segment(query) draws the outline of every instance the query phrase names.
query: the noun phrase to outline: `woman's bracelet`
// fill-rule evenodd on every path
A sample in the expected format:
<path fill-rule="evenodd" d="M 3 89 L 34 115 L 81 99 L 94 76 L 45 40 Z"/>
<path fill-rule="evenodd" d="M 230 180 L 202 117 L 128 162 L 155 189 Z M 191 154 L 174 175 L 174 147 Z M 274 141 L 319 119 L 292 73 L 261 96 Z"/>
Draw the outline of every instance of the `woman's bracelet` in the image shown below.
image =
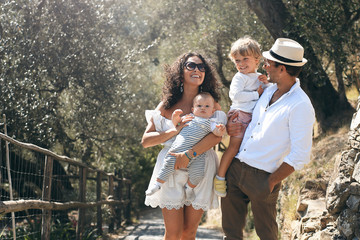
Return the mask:
<path fill-rule="evenodd" d="M 193 157 L 194 159 L 197 155 L 197 153 L 191 148 L 192 149 L 188 150 L 190 155 L 190 151 L 193 153 L 191 154 Z"/>
<path fill-rule="evenodd" d="M 191 159 L 189 155 L 188 155 L 186 151 L 185 152 L 185 156 L 190 160 L 192 160 L 192 157 Z"/>

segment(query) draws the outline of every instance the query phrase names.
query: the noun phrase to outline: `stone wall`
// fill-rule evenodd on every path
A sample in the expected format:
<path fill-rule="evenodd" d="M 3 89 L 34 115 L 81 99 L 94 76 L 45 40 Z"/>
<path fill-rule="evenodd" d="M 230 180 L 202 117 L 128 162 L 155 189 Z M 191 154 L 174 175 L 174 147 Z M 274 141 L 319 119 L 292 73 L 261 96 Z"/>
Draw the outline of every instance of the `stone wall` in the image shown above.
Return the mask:
<path fill-rule="evenodd" d="M 354 115 L 350 128 L 349 135 L 349 142 L 350 150 L 343 152 L 340 160 L 338 163 L 333 175 L 335 180 L 329 184 L 327 191 L 327 208 L 329 213 L 336 218 L 336 224 L 335 226 L 339 233 L 335 235 L 333 239 L 360 239 L 360 175 L 360 104 L 358 104 L 357 111 Z"/>
<path fill-rule="evenodd" d="M 335 163 L 334 171 L 329 182 L 322 182 L 318 180 L 307 181 L 304 188 L 301 191 L 297 207 L 297 221 L 293 222 L 291 239 L 312 240 L 360 240 L 360 144 L 360 97 L 357 110 L 352 120 L 350 128 L 348 141 L 349 149 L 343 152 L 337 159 Z M 311 191 L 316 191 L 318 198 L 311 199 Z"/>

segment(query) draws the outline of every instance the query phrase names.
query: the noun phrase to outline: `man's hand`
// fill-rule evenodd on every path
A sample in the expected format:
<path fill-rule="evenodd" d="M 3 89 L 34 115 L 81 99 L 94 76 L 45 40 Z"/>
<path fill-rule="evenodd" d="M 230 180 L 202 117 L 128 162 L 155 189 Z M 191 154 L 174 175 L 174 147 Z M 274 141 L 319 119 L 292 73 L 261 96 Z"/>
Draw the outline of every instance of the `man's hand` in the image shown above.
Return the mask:
<path fill-rule="evenodd" d="M 169 154 L 177 158 L 176 159 L 176 160 L 174 168 L 175 170 L 178 169 L 183 168 L 181 169 L 186 168 L 187 168 L 187 167 L 189 163 L 189 159 L 185 154 L 185 152 L 179 153 L 173 153 L 169 152 Z"/>
<path fill-rule="evenodd" d="M 260 85 L 258 89 L 257 90 L 257 91 L 259 95 L 259 98 L 261 96 L 264 91 L 264 90 L 261 85 Z"/>
<path fill-rule="evenodd" d="M 272 193 L 272 190 L 273 192 L 275 185 L 278 183 L 271 182 L 269 180 L 269 185 L 270 193 Z"/>
<path fill-rule="evenodd" d="M 227 131 L 229 136 L 236 136 L 240 134 L 241 132 L 241 128 L 240 124 L 236 123 L 233 122 L 234 119 L 238 117 L 238 113 L 234 113 L 228 120 L 226 127 Z"/>

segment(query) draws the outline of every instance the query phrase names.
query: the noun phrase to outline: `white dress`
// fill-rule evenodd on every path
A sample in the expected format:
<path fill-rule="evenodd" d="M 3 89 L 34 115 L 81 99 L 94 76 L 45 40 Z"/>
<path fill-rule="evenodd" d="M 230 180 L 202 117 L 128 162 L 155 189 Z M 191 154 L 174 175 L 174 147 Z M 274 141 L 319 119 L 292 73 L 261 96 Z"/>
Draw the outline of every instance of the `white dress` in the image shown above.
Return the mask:
<path fill-rule="evenodd" d="M 194 188 L 195 196 L 195 200 L 191 202 L 185 200 L 185 194 L 184 187 L 188 179 L 188 171 L 184 169 L 175 170 L 174 174 L 170 176 L 169 180 L 164 183 L 159 191 L 145 198 L 145 205 L 155 208 L 156 207 L 171 209 L 181 209 L 184 205 L 188 206 L 192 205 L 193 208 L 198 210 L 201 209 L 205 211 L 209 209 L 216 208 L 218 207 L 218 198 L 214 192 L 213 187 L 213 179 L 216 173 L 219 161 L 219 160 L 214 150 L 210 149 L 205 153 L 205 173 L 204 177 L 198 185 Z M 158 132 L 167 130 L 174 127 L 171 120 L 167 119 L 160 114 L 160 111 L 156 110 L 146 110 L 145 114 L 148 122 L 152 120 Z M 159 172 L 164 163 L 164 158 L 171 146 L 171 145 L 175 138 L 175 137 L 162 144 L 165 146 L 158 155 L 157 159 L 149 185 L 152 186 L 155 182 Z M 226 124 L 226 114 L 221 111 L 216 111 L 212 118 L 216 118 L 216 122 Z"/>

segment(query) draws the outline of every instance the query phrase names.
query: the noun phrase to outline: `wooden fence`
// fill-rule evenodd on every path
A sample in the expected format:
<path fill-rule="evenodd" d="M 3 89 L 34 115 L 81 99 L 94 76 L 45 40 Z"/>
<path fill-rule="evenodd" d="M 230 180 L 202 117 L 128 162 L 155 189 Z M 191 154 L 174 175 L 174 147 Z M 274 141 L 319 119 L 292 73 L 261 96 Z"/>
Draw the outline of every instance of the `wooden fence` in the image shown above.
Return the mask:
<path fill-rule="evenodd" d="M 50 239 L 51 229 L 60 212 L 65 222 L 70 218 L 76 228 L 76 239 L 82 239 L 85 227 L 93 226 L 99 235 L 103 234 L 104 226 L 108 227 L 109 232 L 120 227 L 123 222 L 131 223 L 131 181 L 122 177 L 119 171 L 110 174 L 64 156 L 60 156 L 48 150 L 32 144 L 20 142 L 0 132 L 0 145 L 1 153 L 0 164 L 1 168 L 0 175 L 0 187 L 1 193 L 0 216 L 12 216 L 0 218 L 0 222 L 9 221 L 0 225 L 3 229 L 0 236 L 3 240 L 6 232 L 12 235 L 12 239 L 16 239 L 16 228 L 25 224 L 41 225 L 41 230 L 29 234 L 41 235 L 41 239 Z M 104 216 L 106 212 L 106 222 L 104 225 Z M 10 218 L 12 223 L 10 228 Z"/>

